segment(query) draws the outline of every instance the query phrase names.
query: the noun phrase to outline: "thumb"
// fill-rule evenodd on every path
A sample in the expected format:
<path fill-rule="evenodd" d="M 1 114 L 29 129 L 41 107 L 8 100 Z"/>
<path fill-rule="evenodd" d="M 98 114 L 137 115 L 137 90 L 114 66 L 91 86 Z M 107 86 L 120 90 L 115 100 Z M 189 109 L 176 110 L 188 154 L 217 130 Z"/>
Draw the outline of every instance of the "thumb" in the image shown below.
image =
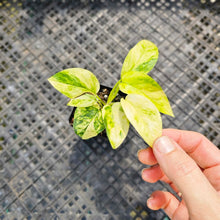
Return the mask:
<path fill-rule="evenodd" d="M 217 195 L 217 193 L 200 169 L 194 160 L 173 140 L 165 136 L 162 136 L 156 140 L 153 146 L 153 151 L 156 158 L 161 168 L 168 178 L 176 185 L 178 189 L 181 193 L 190 213 L 193 213 L 197 210 L 205 210 L 210 209 L 214 201 L 219 203 L 219 198 Z"/>

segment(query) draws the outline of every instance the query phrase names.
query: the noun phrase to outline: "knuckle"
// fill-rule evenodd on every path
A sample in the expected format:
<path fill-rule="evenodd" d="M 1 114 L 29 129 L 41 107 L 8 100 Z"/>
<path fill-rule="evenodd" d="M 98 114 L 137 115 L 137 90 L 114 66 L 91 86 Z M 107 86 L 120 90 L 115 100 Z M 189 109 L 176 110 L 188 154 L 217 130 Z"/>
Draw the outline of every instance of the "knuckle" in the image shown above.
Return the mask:
<path fill-rule="evenodd" d="M 198 168 L 194 161 L 189 160 L 185 160 L 185 161 L 178 162 L 175 167 L 176 169 L 175 168 L 176 172 L 176 175 L 178 175 L 178 177 L 183 177 L 191 174 L 194 170 Z"/>
<path fill-rule="evenodd" d="M 207 179 L 209 179 L 209 180 L 213 186 L 217 191 L 220 191 L 220 163 L 219 165 L 209 168 L 203 171 L 203 172 Z"/>

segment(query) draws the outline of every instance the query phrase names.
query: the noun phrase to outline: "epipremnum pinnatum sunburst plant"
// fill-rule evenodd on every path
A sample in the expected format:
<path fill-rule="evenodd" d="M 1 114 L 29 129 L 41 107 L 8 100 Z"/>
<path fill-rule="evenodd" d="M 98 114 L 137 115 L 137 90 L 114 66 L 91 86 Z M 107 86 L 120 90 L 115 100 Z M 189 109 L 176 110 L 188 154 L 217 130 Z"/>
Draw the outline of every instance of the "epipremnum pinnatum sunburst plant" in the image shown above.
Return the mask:
<path fill-rule="evenodd" d="M 170 105 L 166 95 L 158 83 L 147 74 L 152 70 L 156 63 L 159 55 L 158 50 L 155 44 L 147 40 L 140 40 L 129 52 L 124 61 L 121 72 L 121 79 L 115 84 L 108 97 L 107 101 L 101 99 L 98 95 L 100 88 L 99 82 L 94 74 L 86 69 L 78 68 L 72 68 L 63 70 L 57 73 L 48 79 L 51 84 L 61 93 L 70 98 L 68 105 L 76 107 L 73 125 L 75 133 L 83 139 L 88 139 L 93 137 L 105 130 L 108 138 L 113 149 L 118 148 L 124 140 L 127 135 L 130 122 L 140 135 L 149 146 L 152 146 L 154 140 L 162 135 L 162 121 L 160 112 L 167 115 L 174 116 Z M 117 95 L 119 90 L 127 94 L 125 98 L 121 98 L 119 102 L 114 100 Z"/>

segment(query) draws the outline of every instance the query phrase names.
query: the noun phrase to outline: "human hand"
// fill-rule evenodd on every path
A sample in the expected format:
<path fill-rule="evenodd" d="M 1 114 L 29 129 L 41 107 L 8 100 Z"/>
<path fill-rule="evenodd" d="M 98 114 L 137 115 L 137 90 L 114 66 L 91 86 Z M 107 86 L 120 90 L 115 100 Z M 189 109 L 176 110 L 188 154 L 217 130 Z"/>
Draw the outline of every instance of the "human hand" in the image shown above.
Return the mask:
<path fill-rule="evenodd" d="M 163 209 L 171 219 L 186 220 L 186 219 L 201 220 L 220 220 L 220 150 L 205 137 L 198 133 L 190 131 L 185 131 L 173 129 L 163 129 L 163 136 L 156 140 L 152 148 L 143 149 L 138 152 L 138 157 L 141 162 L 147 165 L 153 165 L 152 167 L 144 169 L 142 172 L 142 177 L 145 181 L 153 183 L 159 180 L 164 181 L 169 184 L 176 192 L 182 195 L 181 203 L 172 193 L 161 191 L 155 191 L 148 200 L 147 203 L 148 207 L 154 210 Z"/>

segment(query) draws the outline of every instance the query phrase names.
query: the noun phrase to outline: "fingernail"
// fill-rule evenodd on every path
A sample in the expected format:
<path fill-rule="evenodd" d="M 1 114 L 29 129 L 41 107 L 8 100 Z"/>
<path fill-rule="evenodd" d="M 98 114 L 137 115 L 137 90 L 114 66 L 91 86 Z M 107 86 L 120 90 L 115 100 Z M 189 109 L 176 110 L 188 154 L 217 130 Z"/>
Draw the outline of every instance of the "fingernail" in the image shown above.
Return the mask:
<path fill-rule="evenodd" d="M 172 152 L 174 150 L 175 150 L 176 147 L 174 143 L 166 136 L 161 136 L 163 137 L 158 138 L 155 142 L 153 146 L 153 149 L 158 151 L 159 152 L 163 154 L 166 154 Z"/>
<path fill-rule="evenodd" d="M 147 201 L 147 205 L 150 209 L 151 208 L 153 207 L 153 203 L 154 197 L 152 195 Z"/>
<path fill-rule="evenodd" d="M 143 150 L 141 148 L 139 151 L 138 149 L 137 156 L 138 157 L 140 152 Z"/>
<path fill-rule="evenodd" d="M 148 173 L 149 172 L 144 172 L 148 170 L 148 168 L 144 168 L 141 173 L 141 176 L 144 181 L 148 181 L 149 178 Z"/>
<path fill-rule="evenodd" d="M 145 169 L 142 169 L 141 174 L 142 178 L 143 176 L 144 170 L 147 168 L 143 168 Z"/>

